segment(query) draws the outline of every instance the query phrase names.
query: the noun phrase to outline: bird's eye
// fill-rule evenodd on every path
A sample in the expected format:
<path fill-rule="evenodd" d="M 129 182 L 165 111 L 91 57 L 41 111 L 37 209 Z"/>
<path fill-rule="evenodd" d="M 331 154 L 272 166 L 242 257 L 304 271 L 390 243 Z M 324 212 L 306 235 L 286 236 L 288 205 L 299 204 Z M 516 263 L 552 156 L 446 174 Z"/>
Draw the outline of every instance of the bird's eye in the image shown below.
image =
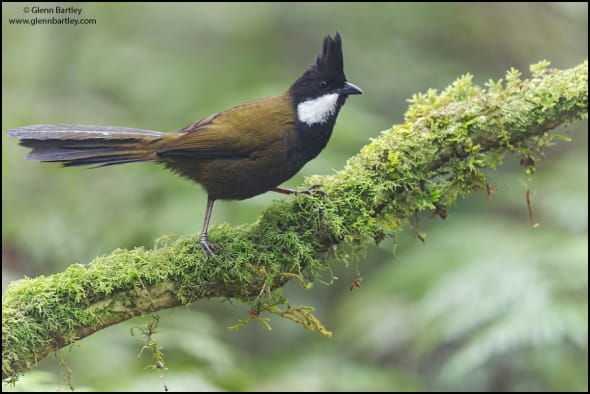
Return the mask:
<path fill-rule="evenodd" d="M 320 88 L 324 89 L 328 89 L 329 87 L 329 83 L 326 81 L 322 81 L 324 80 L 320 81 L 320 85 L 319 83 Z"/>

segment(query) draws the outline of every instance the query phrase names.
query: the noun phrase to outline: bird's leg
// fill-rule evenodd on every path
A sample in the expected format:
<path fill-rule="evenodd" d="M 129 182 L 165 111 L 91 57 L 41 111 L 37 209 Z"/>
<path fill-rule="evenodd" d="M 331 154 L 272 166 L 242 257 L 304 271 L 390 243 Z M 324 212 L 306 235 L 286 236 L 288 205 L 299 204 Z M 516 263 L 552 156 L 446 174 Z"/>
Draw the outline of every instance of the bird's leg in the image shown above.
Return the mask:
<path fill-rule="evenodd" d="M 214 249 L 220 249 L 220 246 L 217 244 L 213 244 L 209 242 L 207 233 L 213 206 L 215 200 L 208 197 L 206 211 L 203 228 L 201 233 L 199 239 L 200 244 L 204 252 L 206 260 L 211 256 L 219 263 L 217 256 L 213 252 Z"/>
<path fill-rule="evenodd" d="M 286 188 L 277 187 L 272 189 L 271 190 L 276 192 L 289 195 L 292 194 L 296 195 L 303 194 L 311 195 L 314 194 L 319 194 L 323 196 L 327 196 L 327 194 L 323 191 L 318 188 L 322 186 L 318 184 L 316 184 L 304 190 L 298 190 Z"/>

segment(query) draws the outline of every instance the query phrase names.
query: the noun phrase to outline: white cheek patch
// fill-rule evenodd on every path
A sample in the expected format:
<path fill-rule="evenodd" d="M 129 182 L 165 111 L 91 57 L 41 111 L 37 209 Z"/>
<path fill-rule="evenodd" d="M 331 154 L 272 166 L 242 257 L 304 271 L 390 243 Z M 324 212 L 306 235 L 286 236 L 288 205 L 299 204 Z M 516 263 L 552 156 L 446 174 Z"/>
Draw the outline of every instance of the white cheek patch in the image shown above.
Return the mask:
<path fill-rule="evenodd" d="M 297 111 L 298 120 L 310 126 L 319 123 L 325 123 L 335 112 L 338 98 L 338 94 L 334 93 L 335 94 L 329 94 L 310 100 L 298 104 Z"/>

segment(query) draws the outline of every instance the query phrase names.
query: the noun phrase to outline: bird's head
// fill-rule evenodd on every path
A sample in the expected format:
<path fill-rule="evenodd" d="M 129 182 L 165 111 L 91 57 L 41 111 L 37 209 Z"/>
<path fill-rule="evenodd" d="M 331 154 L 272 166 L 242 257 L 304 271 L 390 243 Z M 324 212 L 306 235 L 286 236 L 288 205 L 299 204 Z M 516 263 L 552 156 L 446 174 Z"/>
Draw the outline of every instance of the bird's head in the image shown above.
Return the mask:
<path fill-rule="evenodd" d="M 293 98 L 298 121 L 309 126 L 320 125 L 324 123 L 334 122 L 340 108 L 344 103 L 349 94 L 362 94 L 362 90 L 346 80 L 343 68 L 342 42 L 340 34 L 336 33 L 335 37 L 325 36 L 322 52 L 317 56 L 316 60 L 294 84 L 290 87 L 289 92 Z"/>

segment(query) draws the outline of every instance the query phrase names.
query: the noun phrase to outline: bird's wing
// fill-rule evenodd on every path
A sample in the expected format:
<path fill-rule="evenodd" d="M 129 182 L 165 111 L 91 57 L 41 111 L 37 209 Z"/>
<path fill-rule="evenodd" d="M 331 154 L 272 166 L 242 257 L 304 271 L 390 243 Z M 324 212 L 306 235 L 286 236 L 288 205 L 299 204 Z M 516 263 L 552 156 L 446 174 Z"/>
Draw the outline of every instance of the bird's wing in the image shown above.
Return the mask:
<path fill-rule="evenodd" d="M 157 150 L 160 156 L 181 156 L 205 159 L 224 158 L 246 158 L 289 137 L 294 127 L 294 116 L 290 98 L 284 96 L 277 96 L 249 102 L 222 112 L 208 116 L 180 130 L 179 134 L 170 134 L 170 141 Z"/>
<path fill-rule="evenodd" d="M 207 116 L 194 122 L 179 130 L 178 133 L 189 132 L 193 132 L 198 130 L 208 125 L 210 125 L 213 120 L 223 114 L 223 112 L 219 112 Z"/>

